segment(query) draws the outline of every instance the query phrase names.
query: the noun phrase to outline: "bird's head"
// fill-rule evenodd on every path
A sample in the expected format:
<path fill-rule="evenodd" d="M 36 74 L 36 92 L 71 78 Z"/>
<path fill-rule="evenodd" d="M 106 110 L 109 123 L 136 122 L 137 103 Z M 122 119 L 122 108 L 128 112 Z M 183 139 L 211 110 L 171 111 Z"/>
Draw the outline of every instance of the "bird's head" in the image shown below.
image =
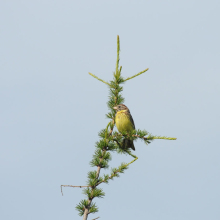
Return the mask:
<path fill-rule="evenodd" d="M 130 111 L 128 110 L 130 109 L 126 108 L 128 107 L 123 104 L 120 104 L 112 108 L 116 110 L 116 112 L 124 110 Z"/>

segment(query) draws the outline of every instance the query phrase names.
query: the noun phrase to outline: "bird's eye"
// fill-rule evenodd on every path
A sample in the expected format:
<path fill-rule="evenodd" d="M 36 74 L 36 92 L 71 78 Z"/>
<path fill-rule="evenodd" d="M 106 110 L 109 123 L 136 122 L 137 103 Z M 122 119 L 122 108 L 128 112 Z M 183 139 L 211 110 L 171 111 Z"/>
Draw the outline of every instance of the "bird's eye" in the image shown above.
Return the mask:
<path fill-rule="evenodd" d="M 121 108 L 121 106 L 118 106 L 118 108 Z"/>

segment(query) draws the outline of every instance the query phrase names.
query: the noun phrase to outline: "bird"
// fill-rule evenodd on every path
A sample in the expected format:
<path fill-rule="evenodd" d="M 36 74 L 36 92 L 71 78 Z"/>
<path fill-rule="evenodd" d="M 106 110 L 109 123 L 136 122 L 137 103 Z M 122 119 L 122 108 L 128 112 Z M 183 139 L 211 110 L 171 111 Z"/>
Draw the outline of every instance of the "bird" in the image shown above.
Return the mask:
<path fill-rule="evenodd" d="M 117 128 L 120 133 L 123 132 L 130 132 L 134 130 L 135 130 L 135 125 L 132 116 L 129 111 L 128 107 L 123 104 L 120 104 L 112 108 L 116 110 L 115 123 Z M 135 152 L 135 146 L 134 148 L 133 140 L 125 139 L 123 141 L 123 148 L 130 148 L 134 150 Z"/>

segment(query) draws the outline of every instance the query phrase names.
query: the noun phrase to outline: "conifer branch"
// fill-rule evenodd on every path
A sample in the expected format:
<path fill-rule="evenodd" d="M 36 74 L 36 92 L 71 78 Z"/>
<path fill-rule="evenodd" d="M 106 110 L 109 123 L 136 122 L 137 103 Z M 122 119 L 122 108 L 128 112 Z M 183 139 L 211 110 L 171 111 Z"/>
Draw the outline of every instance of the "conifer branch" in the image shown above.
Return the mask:
<path fill-rule="evenodd" d="M 177 138 L 170 137 L 160 136 L 154 136 L 153 139 L 159 139 L 172 140 L 177 140 Z"/>
<path fill-rule="evenodd" d="M 108 85 L 110 85 L 110 84 L 99 78 L 95 75 L 89 72 L 89 74 L 98 80 Z"/>
<path fill-rule="evenodd" d="M 132 140 L 142 139 L 148 145 L 153 139 L 159 139 L 176 140 L 176 138 L 161 136 L 153 136 L 146 131 L 136 130 L 130 132 L 123 132 L 119 133 L 113 131 L 115 124 L 115 115 L 116 113 L 113 107 L 123 103 L 124 99 L 121 94 L 123 88 L 121 85 L 126 81 L 134 78 L 142 74 L 148 70 L 148 68 L 131 77 L 125 79 L 121 76 L 122 66 L 119 67 L 120 56 L 120 43 L 119 36 L 117 36 L 117 50 L 116 69 L 113 75 L 113 81 L 107 82 L 90 73 L 89 74 L 98 80 L 108 85 L 110 93 L 109 97 L 108 106 L 110 112 L 106 115 L 110 120 L 106 128 L 100 131 L 99 134 L 100 140 L 96 144 L 96 149 L 92 160 L 89 164 L 93 167 L 97 167 L 97 169 L 92 171 L 88 172 L 87 186 L 61 185 L 61 192 L 63 195 L 62 187 L 75 187 L 84 188 L 83 192 L 88 198 L 80 201 L 76 208 L 80 216 L 83 216 L 83 220 L 87 220 L 89 214 L 92 213 L 98 212 L 98 208 L 93 201 L 94 198 L 103 198 L 105 194 L 102 189 L 97 187 L 102 183 L 108 183 L 109 180 L 113 180 L 115 177 L 119 177 L 119 174 L 124 172 L 127 168 L 139 158 L 132 153 L 131 149 L 127 148 L 123 145 L 124 138 Z M 110 152 L 115 152 L 123 154 L 128 154 L 134 158 L 131 162 L 127 163 L 123 163 L 117 168 L 112 168 L 110 175 L 104 175 L 104 177 L 100 177 L 100 172 L 103 167 L 105 169 L 109 167 L 108 163 L 111 159 L 111 155 Z M 92 220 L 98 219 L 98 217 Z"/>
<path fill-rule="evenodd" d="M 128 166 L 134 162 L 139 158 L 137 157 L 129 163 L 126 165 Z"/>
<path fill-rule="evenodd" d="M 88 214 L 92 213 L 91 211 L 91 207 L 92 201 L 94 197 L 93 198 L 89 198 L 87 202 L 87 206 L 84 207 L 83 210 L 84 208 L 84 213 L 83 220 L 87 220 Z M 96 178 L 94 179 L 98 180 L 100 173 L 100 171 L 102 167 L 103 166 L 99 165 L 98 164 L 96 174 Z M 99 164 L 101 164 L 103 160 L 103 157 L 106 152 L 105 148 L 102 152 L 102 156 L 99 159 Z M 92 187 L 92 191 L 91 194 L 93 193 L 96 188 L 97 185 L 96 185 Z M 92 212 L 98 212 L 96 211 L 97 209 L 96 207 L 95 211 Z M 108 125 L 107 128 L 108 130 Z"/>
<path fill-rule="evenodd" d="M 145 140 L 161 139 L 170 140 L 176 140 L 177 138 L 170 137 L 160 136 L 150 136 L 150 138 L 148 137 L 142 137 L 139 135 L 131 135 L 134 137 L 138 137 Z"/>
<path fill-rule="evenodd" d="M 135 76 L 129 77 L 128 78 L 124 80 L 124 82 L 131 79 L 136 77 L 144 73 L 150 69 L 148 68 L 142 71 L 137 74 L 133 75 Z"/>
<path fill-rule="evenodd" d="M 112 121 L 112 128 L 109 133 L 109 136 L 113 135 L 112 134 L 115 123 L 114 118 Z"/>
<path fill-rule="evenodd" d="M 173 137 L 159 136 L 154 136 L 150 135 L 146 136 L 144 136 L 148 134 L 145 134 L 145 131 L 141 131 L 139 130 L 137 131 L 138 133 L 143 132 L 143 134 L 142 135 L 136 134 L 131 134 L 124 132 L 123 134 L 115 132 L 113 136 L 112 137 L 113 139 L 118 145 L 120 148 L 120 141 L 119 143 L 118 138 L 120 138 L 124 136 L 125 138 L 125 135 L 127 139 L 128 138 L 134 137 L 142 139 L 146 141 L 150 141 L 156 139 L 174 140 L 178 139 Z"/>
<path fill-rule="evenodd" d="M 109 85 L 112 95 L 110 99 L 108 104 L 110 109 L 113 109 L 113 106 L 120 103 L 117 102 L 123 102 L 123 98 L 118 94 L 122 91 L 122 87 L 118 85 L 123 82 L 123 80 L 120 76 L 122 67 L 120 67 L 120 71 L 118 68 L 119 64 L 119 57 L 120 47 L 119 36 L 117 36 L 117 51 L 116 70 L 114 76 L 115 80 L 110 82 L 110 84 L 100 79 L 96 76 L 90 73 L 89 72 L 90 75 L 108 85 Z M 91 165 L 97 165 L 96 178 L 97 182 L 99 177 L 101 168 L 105 168 L 109 165 L 107 165 L 107 159 L 105 162 L 103 156 L 106 154 L 107 146 L 101 145 L 102 149 L 102 156 L 98 158 L 98 157 L 94 155 L 94 159 L 91 161 Z M 90 212 L 92 201 L 93 198 L 89 198 L 87 201 L 86 206 L 83 207 L 83 206 L 79 204 L 76 208 L 80 211 L 81 215 L 83 210 L 84 212 L 83 220 L 87 220 L 88 215 Z M 114 120 L 115 114 L 115 112 L 113 112 L 112 122 L 111 124 L 111 128 L 108 135 L 108 139 L 112 134 L 115 122 Z M 105 134 L 105 145 L 108 145 L 106 139 L 107 139 L 106 132 Z M 107 131 L 110 124 L 110 122 L 107 126 L 106 131 Z M 93 191 L 97 185 L 92 188 Z M 111 114 L 112 113 L 108 114 L 111 115 Z"/>
<path fill-rule="evenodd" d="M 120 57 L 119 58 L 120 48 L 120 44 L 119 35 L 117 35 L 117 54 L 116 67 L 116 75 L 118 70 L 119 65 Z M 120 69 L 121 71 L 121 68 Z"/>
<path fill-rule="evenodd" d="M 138 159 L 138 157 L 130 153 L 127 153 L 130 155 L 135 158 L 135 159 L 131 161 L 132 162 L 126 164 L 122 163 L 121 166 L 120 165 L 118 169 L 114 168 L 112 170 L 112 174 L 110 176 L 106 176 L 105 174 L 104 180 L 100 181 L 97 185 L 97 186 L 101 184 L 102 183 L 108 183 L 109 178 L 110 179 L 113 180 L 114 177 L 119 177 L 118 173 L 123 173 L 124 171 L 125 170 L 129 168 L 127 167 Z"/>

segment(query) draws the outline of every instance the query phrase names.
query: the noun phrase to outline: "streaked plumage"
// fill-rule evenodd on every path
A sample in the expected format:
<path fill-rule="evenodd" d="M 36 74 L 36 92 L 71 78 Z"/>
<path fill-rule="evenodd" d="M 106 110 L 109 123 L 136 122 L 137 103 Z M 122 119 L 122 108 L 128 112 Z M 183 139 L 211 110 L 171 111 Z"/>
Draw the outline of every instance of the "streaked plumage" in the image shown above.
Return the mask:
<path fill-rule="evenodd" d="M 116 110 L 116 115 L 115 120 L 117 128 L 119 132 L 132 132 L 130 131 L 135 130 L 135 127 L 134 122 L 129 110 L 125 105 L 121 104 L 114 107 L 112 108 Z M 123 147 L 128 148 L 133 148 L 131 149 L 135 150 L 135 148 L 132 140 L 124 139 L 123 142 Z"/>

